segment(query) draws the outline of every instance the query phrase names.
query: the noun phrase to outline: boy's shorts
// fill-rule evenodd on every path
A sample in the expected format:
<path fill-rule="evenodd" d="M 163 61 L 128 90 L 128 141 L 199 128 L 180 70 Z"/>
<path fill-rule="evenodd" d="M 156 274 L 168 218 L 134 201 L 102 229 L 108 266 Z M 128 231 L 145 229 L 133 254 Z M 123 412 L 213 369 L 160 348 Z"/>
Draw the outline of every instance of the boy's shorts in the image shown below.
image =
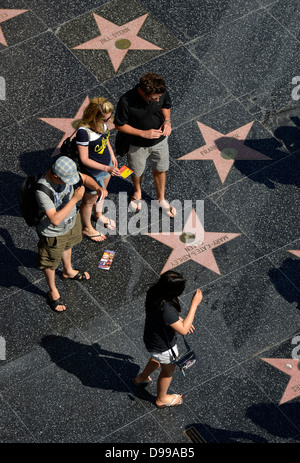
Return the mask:
<path fill-rule="evenodd" d="M 133 175 L 137 177 L 141 177 L 144 171 L 146 166 L 146 162 L 148 158 L 152 169 L 161 172 L 166 172 L 169 168 L 169 158 L 168 137 L 165 137 L 162 141 L 153 146 L 147 147 L 141 147 L 130 145 L 127 157 L 129 168 L 133 170 Z"/>
<path fill-rule="evenodd" d="M 37 262 L 37 267 L 40 269 L 49 268 L 55 270 L 59 266 L 63 252 L 73 247 L 78 244 L 82 241 L 82 230 L 81 217 L 78 212 L 73 228 L 63 235 L 60 235 L 56 237 L 47 237 L 39 234 L 38 251 Z"/>

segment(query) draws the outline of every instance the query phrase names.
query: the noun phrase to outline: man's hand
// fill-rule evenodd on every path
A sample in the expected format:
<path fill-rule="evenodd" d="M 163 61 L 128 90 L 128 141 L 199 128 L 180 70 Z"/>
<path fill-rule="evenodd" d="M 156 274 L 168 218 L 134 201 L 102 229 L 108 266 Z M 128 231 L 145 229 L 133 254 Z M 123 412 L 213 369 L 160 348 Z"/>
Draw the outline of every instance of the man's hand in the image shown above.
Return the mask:
<path fill-rule="evenodd" d="M 163 135 L 163 131 L 160 129 L 151 129 L 147 130 L 143 130 L 141 133 L 143 138 L 151 139 L 155 139 L 159 138 Z"/>
<path fill-rule="evenodd" d="M 161 127 L 162 133 L 165 136 L 169 136 L 171 134 L 172 130 L 171 122 L 169 121 L 165 121 Z"/>

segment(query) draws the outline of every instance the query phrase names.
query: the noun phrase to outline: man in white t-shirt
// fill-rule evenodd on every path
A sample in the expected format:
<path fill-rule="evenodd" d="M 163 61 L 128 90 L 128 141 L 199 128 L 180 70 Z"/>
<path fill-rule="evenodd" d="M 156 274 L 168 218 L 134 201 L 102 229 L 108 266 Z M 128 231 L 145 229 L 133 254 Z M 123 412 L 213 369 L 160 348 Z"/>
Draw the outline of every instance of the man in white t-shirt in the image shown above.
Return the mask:
<path fill-rule="evenodd" d="M 39 206 L 40 212 L 44 214 L 39 223 L 36 229 L 39 236 L 37 264 L 38 268 L 43 270 L 49 289 L 47 296 L 48 302 L 52 310 L 59 312 L 63 312 L 66 308 L 60 297 L 60 295 L 55 283 L 55 271 L 62 260 L 63 267 L 62 278 L 80 281 L 89 279 L 90 275 L 85 271 L 80 271 L 73 269 L 71 261 L 72 248 L 82 240 L 82 229 L 80 216 L 77 212 L 77 204 L 83 197 L 85 190 L 84 185 L 97 191 L 98 195 L 107 196 L 107 190 L 100 187 L 92 178 L 87 175 L 78 173 L 76 165 L 70 158 L 63 156 L 58 159 L 46 173 L 38 182 L 48 187 L 53 192 L 53 201 L 44 191 L 36 190 L 36 198 Z"/>

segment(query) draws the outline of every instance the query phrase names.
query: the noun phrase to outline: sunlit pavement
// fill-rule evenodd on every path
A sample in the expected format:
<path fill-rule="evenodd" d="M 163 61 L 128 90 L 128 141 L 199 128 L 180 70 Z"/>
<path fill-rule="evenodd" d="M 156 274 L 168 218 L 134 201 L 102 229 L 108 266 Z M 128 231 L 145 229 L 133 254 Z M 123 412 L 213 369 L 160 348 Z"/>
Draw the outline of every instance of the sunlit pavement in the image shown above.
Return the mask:
<path fill-rule="evenodd" d="M 58 2 L 2 0 L 0 12 L 0 132 L 1 278 L 0 332 L 0 443 L 166 443 L 189 444 L 193 442 L 222 443 L 275 443 L 300 442 L 300 237 L 299 233 L 300 179 L 300 57 L 299 53 L 300 5 L 296 0 L 207 1 L 150 0 Z M 110 179 L 109 196 L 116 206 L 118 226 L 125 217 L 128 229 L 108 236 L 105 242 L 95 243 L 85 240 L 73 250 L 73 267 L 89 271 L 91 279 L 82 283 L 61 281 L 57 272 L 57 284 L 67 310 L 60 315 L 50 310 L 46 300 L 47 287 L 42 272 L 35 267 L 37 235 L 22 219 L 17 202 L 17 188 L 25 176 L 48 169 L 64 138 L 74 133 L 71 124 L 94 96 L 106 96 L 115 106 L 122 94 L 138 83 L 139 77 L 148 70 L 164 75 L 173 104 L 171 113 L 173 130 L 169 138 L 170 164 L 165 197 L 182 205 L 182 234 L 165 235 L 151 231 L 151 200 L 155 200 L 155 189 L 149 165 L 143 179 L 143 199 L 147 214 L 137 218 L 120 199 L 120 193 L 129 197 L 132 191 L 131 179 Z M 149 358 L 143 344 L 144 302 L 147 289 L 169 267 L 183 274 L 188 281 L 181 302 L 184 316 L 197 286 L 204 294 L 195 321 L 195 333 L 187 337 L 199 360 L 183 379 L 177 370 L 170 391 L 186 394 L 183 406 L 161 410 L 155 408 L 155 382 L 145 390 L 130 383 Z M 116 251 L 109 272 L 97 267 L 105 249 Z M 205 209 L 195 213 L 197 200 Z M 119 166 L 126 165 L 126 158 L 118 158 Z M 117 131 L 111 129 L 112 147 Z M 181 353 L 185 344 L 178 338 Z"/>

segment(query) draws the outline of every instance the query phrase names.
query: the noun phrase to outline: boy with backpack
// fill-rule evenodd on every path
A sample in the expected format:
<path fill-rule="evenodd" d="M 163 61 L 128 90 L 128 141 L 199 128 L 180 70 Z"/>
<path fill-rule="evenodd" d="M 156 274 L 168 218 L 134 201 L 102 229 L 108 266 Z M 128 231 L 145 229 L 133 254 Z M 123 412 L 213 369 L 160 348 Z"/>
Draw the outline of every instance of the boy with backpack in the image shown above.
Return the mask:
<path fill-rule="evenodd" d="M 73 269 L 71 261 L 72 248 L 82 241 L 82 229 L 80 215 L 77 211 L 76 205 L 83 197 L 85 190 L 84 185 L 97 191 L 99 195 L 107 196 L 107 191 L 99 186 L 92 178 L 84 174 L 79 174 L 75 162 L 66 156 L 62 156 L 57 159 L 49 170 L 38 180 L 35 195 L 42 216 L 36 227 L 39 237 L 37 263 L 38 268 L 43 270 L 49 289 L 47 300 L 52 310 L 59 312 L 66 310 L 55 283 L 55 272 L 61 260 L 63 266 L 62 277 L 66 279 L 81 281 L 90 279 L 88 272 Z M 47 189 L 51 190 L 51 195 L 47 194 Z"/>

